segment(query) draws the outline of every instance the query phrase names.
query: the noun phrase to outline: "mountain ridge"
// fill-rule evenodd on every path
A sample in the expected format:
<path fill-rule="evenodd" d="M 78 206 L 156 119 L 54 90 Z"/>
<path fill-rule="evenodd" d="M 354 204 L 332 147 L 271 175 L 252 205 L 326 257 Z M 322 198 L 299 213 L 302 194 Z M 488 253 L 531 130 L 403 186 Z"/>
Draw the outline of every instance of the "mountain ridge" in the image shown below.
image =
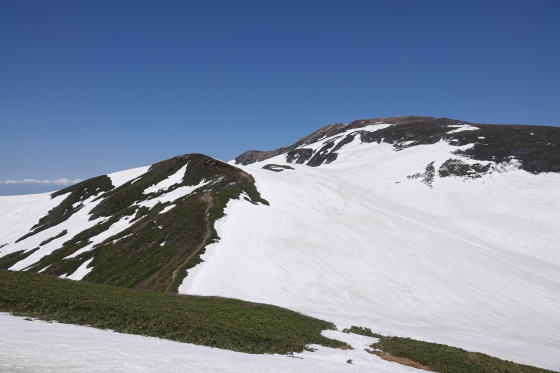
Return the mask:
<path fill-rule="evenodd" d="M 557 367 L 554 356 L 560 341 L 551 331 L 560 326 L 560 320 L 552 310 L 557 309 L 560 256 L 555 244 L 560 238 L 554 224 L 558 219 L 559 148 L 560 128 L 542 126 L 486 125 L 448 119 L 410 116 L 364 120 L 326 126 L 290 145 L 270 152 L 246 152 L 228 164 L 200 154 L 183 155 L 145 167 L 100 176 L 51 194 L 17 197 L 0 197 L 0 222 L 5 226 L 0 237 L 0 268 L 32 271 L 78 280 L 184 294 L 218 295 L 283 306 L 347 327 L 357 324 L 386 334 L 408 336 L 451 344 L 530 364 Z M 527 351 L 538 349 L 542 356 Z"/>
<path fill-rule="evenodd" d="M 337 148 L 330 150 L 333 145 L 329 143 L 320 151 L 321 155 L 312 159 L 313 155 L 305 146 L 308 139 L 317 140 L 323 133 L 327 137 L 339 135 L 371 125 L 385 123 L 395 125 L 380 131 L 367 134 L 360 134 L 362 142 L 385 142 L 391 144 L 399 151 L 406 147 L 435 143 L 440 140 L 448 141 L 452 144 L 458 146 L 473 144 L 473 148 L 462 153 L 473 160 L 488 161 L 492 160 L 502 164 L 514 158 L 519 160 L 523 169 L 532 173 L 551 172 L 560 172 L 560 129 L 556 127 L 519 125 L 487 124 L 480 124 L 445 118 L 407 116 L 404 117 L 378 118 L 354 121 L 346 125 L 336 123 L 325 127 L 291 145 L 271 151 L 248 151 L 235 158 L 236 164 L 246 165 L 285 153 L 289 156 L 288 163 L 304 163 L 312 166 L 316 166 L 334 161 Z M 478 129 L 476 133 L 468 131 L 459 131 L 452 133 L 452 126 L 468 126 Z M 348 135 L 341 141 L 342 145 L 353 140 L 353 136 Z"/>
<path fill-rule="evenodd" d="M 86 263 L 107 268 L 86 274 L 91 281 L 150 289 L 167 289 L 174 279 L 177 268 L 167 269 L 170 263 L 183 263 L 187 257 L 192 257 L 192 250 L 208 240 L 207 235 L 197 235 L 201 225 L 206 232 L 209 222 L 206 214 L 211 206 L 211 219 L 219 218 L 229 198 L 238 198 L 243 194 L 256 203 L 265 203 L 252 185 L 252 179 L 250 175 L 228 164 L 200 154 L 190 154 L 176 157 L 154 164 L 139 178 L 134 178 L 116 187 L 112 185 L 110 177 L 106 175 L 90 179 L 51 194 L 51 198 L 64 197 L 61 203 L 46 214 L 24 235 L 15 240 L 14 244 L 24 247 L 25 241 L 42 232 L 61 226 L 70 219 L 70 225 L 83 221 L 85 229 L 69 238 L 59 233 L 42 241 L 33 251 L 26 250 L 12 251 L 8 261 L 4 260 L 3 266 L 20 261 L 19 269 L 31 270 L 66 277 L 76 271 Z M 50 250 L 35 262 L 28 259 L 30 255 L 39 254 L 40 248 L 48 245 L 56 249 Z M 156 186 L 180 172 L 174 183 L 150 190 L 150 186 Z M 167 228 L 164 235 L 156 233 L 163 224 Z M 147 257 L 157 258 L 157 263 L 147 264 Z M 147 251 L 140 260 L 134 258 Z M 177 250 L 169 250 L 168 246 L 176 246 Z M 91 239 L 105 235 L 96 242 Z M 194 234 L 182 231 L 189 228 Z M 165 197 L 174 194 L 171 200 Z M 82 210 L 84 216 L 78 217 Z"/>

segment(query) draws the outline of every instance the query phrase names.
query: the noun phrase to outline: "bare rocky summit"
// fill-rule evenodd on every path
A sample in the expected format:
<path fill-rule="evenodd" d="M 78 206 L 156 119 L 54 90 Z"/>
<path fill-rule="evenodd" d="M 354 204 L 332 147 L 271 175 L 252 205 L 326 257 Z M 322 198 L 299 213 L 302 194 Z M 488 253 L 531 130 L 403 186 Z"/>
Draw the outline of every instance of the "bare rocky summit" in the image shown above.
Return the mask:
<path fill-rule="evenodd" d="M 545 172 L 560 172 L 560 128 L 549 126 L 486 124 L 472 123 L 453 119 L 416 116 L 402 116 L 404 117 L 377 118 L 353 121 L 347 125 L 336 123 L 325 127 L 301 139 L 292 145 L 269 151 L 249 151 L 242 154 L 235 159 L 236 164 L 246 165 L 284 154 L 288 163 L 306 164 L 314 167 L 333 162 L 338 156 L 337 151 L 357 138 L 363 143 L 385 143 L 392 144 L 396 151 L 419 145 L 431 145 L 443 140 L 458 147 L 456 154 L 480 161 L 490 161 L 501 164 L 513 161 L 519 162 L 519 167 L 534 174 Z M 332 137 L 317 150 L 307 146 L 327 137 Z M 391 126 L 373 131 L 368 131 L 366 127 L 378 124 L 390 124 Z M 458 148 L 467 145 L 472 145 L 464 151 Z"/>

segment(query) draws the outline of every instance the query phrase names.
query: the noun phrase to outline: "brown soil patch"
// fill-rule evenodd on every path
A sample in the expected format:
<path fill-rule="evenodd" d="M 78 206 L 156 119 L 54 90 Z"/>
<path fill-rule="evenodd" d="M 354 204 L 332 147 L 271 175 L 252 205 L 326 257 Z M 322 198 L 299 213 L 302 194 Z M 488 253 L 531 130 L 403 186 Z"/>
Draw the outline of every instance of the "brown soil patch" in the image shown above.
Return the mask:
<path fill-rule="evenodd" d="M 377 355 L 378 356 L 385 360 L 395 362 L 407 366 L 427 371 L 431 371 L 430 368 L 419 363 L 411 360 L 407 358 L 393 356 L 382 351 L 365 349 L 368 353 Z"/>

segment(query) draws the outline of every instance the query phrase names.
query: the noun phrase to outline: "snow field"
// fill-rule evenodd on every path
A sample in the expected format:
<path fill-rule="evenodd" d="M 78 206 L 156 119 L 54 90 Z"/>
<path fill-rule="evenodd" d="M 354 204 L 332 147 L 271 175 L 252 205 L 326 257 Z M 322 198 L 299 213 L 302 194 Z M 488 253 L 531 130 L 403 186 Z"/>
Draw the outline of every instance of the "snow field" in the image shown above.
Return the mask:
<path fill-rule="evenodd" d="M 559 370 L 560 288 L 560 230 L 556 227 L 560 217 L 560 174 L 531 175 L 510 165 L 508 172 L 494 172 L 479 179 L 435 178 L 431 188 L 409 175 L 423 172 L 432 161 L 436 170 L 449 158 L 461 158 L 450 153 L 458 148 L 443 142 L 396 151 L 388 144 L 362 144 L 358 137 L 341 149 L 336 161 L 318 168 L 289 164 L 296 169 L 276 173 L 260 168 L 267 163 L 285 164 L 285 154 L 241 168 L 254 176 L 261 195 L 271 206 L 253 205 L 241 198 L 227 204 L 226 215 L 215 224 L 221 240 L 207 247 L 203 263 L 192 269 L 178 291 L 187 294 L 217 295 L 277 305 L 336 323 L 339 329 L 353 325 L 371 328 L 375 332 L 443 343 L 530 365 Z M 362 350 L 372 341 L 336 332 L 328 336 L 350 342 L 356 350 L 344 351 L 324 348 L 290 357 L 274 355 L 249 355 L 149 338 L 121 334 L 56 323 L 31 322 L 0 313 L 0 371 L 15 372 L 117 372 L 190 371 L 203 372 L 264 371 L 360 371 L 407 372 L 413 369 L 384 361 Z M 42 195 L 0 197 L 0 223 L 4 228 L 0 245 L 8 243 L 1 254 L 32 248 L 66 229 L 68 234 L 47 244 L 11 269 L 25 269 L 83 230 L 104 220 L 88 221 L 89 213 L 96 203 L 87 200 L 84 207 L 64 223 L 41 232 L 16 245 L 11 243 L 29 231 L 32 225 L 65 198 Z M 172 202 L 209 182 L 196 186 L 182 187 L 140 204 L 151 208 L 159 202 Z M 144 167 L 108 175 L 116 187 L 141 176 L 149 167 Z M 125 217 L 94 238 L 81 252 L 130 226 Z M 180 171 L 145 191 L 166 190 L 180 181 Z M 89 272 L 90 259 L 66 278 L 81 279 Z M 319 150 L 330 137 L 302 147 Z M 381 129 L 380 124 L 353 131 Z M 458 126 L 453 132 L 476 129 Z M 477 163 L 461 157 L 468 164 Z"/>
<path fill-rule="evenodd" d="M 363 350 L 377 339 L 332 331 L 324 331 L 325 336 L 345 341 L 353 346 L 355 350 L 343 350 L 311 345 L 317 351 L 313 352 L 306 351 L 291 357 L 283 355 L 261 355 L 240 353 L 202 346 L 186 344 L 149 337 L 116 333 L 87 327 L 36 320 L 28 321 L 23 318 L 0 313 L 0 371 L 8 373 L 29 373 L 33 372 L 52 373 L 72 372 L 77 373 L 159 372 L 163 373 L 190 372 L 203 372 L 210 373 L 235 372 L 260 373 L 264 371 L 273 373 L 288 372 L 334 372 L 378 372 L 397 373 L 418 372 L 416 369 L 385 361 Z M 352 359 L 352 365 L 346 362 Z"/>
<path fill-rule="evenodd" d="M 555 369 L 560 368 L 560 338 L 556 332 L 560 327 L 560 272 L 554 247 L 560 240 L 560 231 L 551 228 L 560 216 L 554 205 L 559 200 L 557 175 L 531 175 L 519 170 L 466 181 L 457 178 L 435 179 L 433 189 L 406 176 L 425 170 L 426 164 L 435 161 L 436 167 L 452 156 L 449 151 L 457 149 L 445 143 L 414 147 L 396 152 L 387 144 L 360 144 L 356 141 L 342 149 L 336 162 L 316 168 L 291 164 L 296 169 L 276 173 L 260 168 L 266 163 L 284 164 L 283 155 L 242 168 L 254 176 L 262 196 L 270 202 L 270 208 L 235 200 L 228 206 L 227 215 L 218 226 L 219 242 L 208 247 L 202 264 L 194 268 L 179 290 L 187 294 L 218 295 L 278 305 L 336 323 L 339 327 L 364 326 L 382 334 L 406 336 L 455 346 L 526 364 Z"/>
<path fill-rule="evenodd" d="M 16 240 L 20 237 L 28 233 L 31 228 L 38 220 L 37 216 L 42 217 L 51 209 L 57 206 L 67 195 L 61 195 L 51 200 L 50 193 L 15 196 L 0 196 L 0 225 L 2 228 L 2 234 L 0 238 L 0 246 L 4 244 L 8 244 Z"/>

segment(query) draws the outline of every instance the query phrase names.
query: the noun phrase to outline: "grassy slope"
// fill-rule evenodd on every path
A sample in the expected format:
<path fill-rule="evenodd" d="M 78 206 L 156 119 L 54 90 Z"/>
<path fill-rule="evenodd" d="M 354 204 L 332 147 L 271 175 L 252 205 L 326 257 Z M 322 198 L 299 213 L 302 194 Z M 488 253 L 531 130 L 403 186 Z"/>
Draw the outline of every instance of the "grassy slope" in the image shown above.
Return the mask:
<path fill-rule="evenodd" d="M 374 337 L 380 340 L 370 347 L 386 352 L 393 356 L 406 358 L 429 367 L 431 371 L 442 373 L 539 373 L 552 372 L 549 370 L 533 367 L 502 360 L 482 353 L 471 352 L 458 348 L 445 345 L 415 340 L 408 338 L 383 336 L 372 332 L 369 328 L 353 327 L 343 330 L 346 332 Z"/>
<path fill-rule="evenodd" d="M 0 270 L 0 312 L 10 312 L 37 318 L 113 330 L 119 332 L 157 337 L 178 341 L 250 353 L 285 353 L 302 351 L 307 344 L 320 344 L 332 347 L 341 347 L 344 343 L 321 336 L 321 330 L 335 328 L 331 323 L 302 315 L 279 307 L 216 297 L 180 296 L 157 292 L 136 290 L 119 287 L 71 281 L 34 273 Z"/>
<path fill-rule="evenodd" d="M 18 315 L 26 315 L 37 318 L 113 330 L 119 332 L 157 337 L 178 341 L 250 353 L 285 353 L 302 351 L 307 344 L 319 344 L 331 347 L 342 347 L 344 343 L 321 336 L 321 330 L 334 328 L 333 324 L 274 306 L 216 297 L 182 296 L 67 280 L 35 273 L 0 270 L 0 312 L 11 312 Z M 458 348 L 406 338 L 381 336 L 366 328 L 353 327 L 343 331 L 380 338 L 379 342 L 371 346 L 376 349 L 426 365 L 433 371 L 443 373 L 495 373 L 499 372 L 530 373 L 542 373 L 551 371 L 502 360 L 480 353 L 469 352 Z"/>

